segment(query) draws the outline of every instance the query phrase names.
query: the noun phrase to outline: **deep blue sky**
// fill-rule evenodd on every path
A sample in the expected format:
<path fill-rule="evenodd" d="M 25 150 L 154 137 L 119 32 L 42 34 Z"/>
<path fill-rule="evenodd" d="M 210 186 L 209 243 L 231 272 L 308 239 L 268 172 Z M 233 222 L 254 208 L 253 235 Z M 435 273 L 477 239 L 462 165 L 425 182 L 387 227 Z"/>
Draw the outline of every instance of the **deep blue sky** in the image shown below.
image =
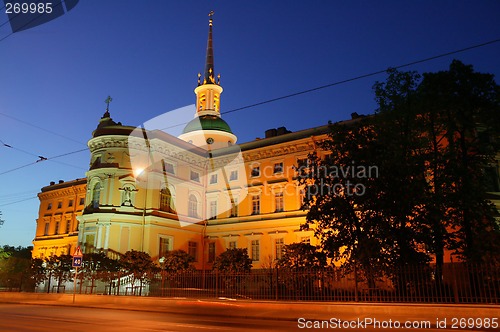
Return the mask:
<path fill-rule="evenodd" d="M 288 94 L 347 79 L 500 38 L 499 1 L 225 1 L 168 1 L 82 0 L 71 12 L 44 25 L 12 35 L 0 42 L 0 141 L 19 149 L 48 158 L 84 148 L 105 109 L 105 99 L 109 93 L 113 98 L 110 110 L 114 119 L 128 125 L 138 125 L 162 113 L 194 103 L 194 92 L 198 72 L 203 70 L 207 31 L 207 13 L 215 10 L 214 27 L 215 68 L 221 74 L 222 93 L 221 104 L 223 112 Z M 372 88 L 375 81 L 386 79 L 382 74 L 288 99 L 224 115 L 240 143 L 264 136 L 265 129 L 283 126 L 295 131 L 349 118 L 352 112 L 369 114 L 376 108 Z M 83 178 L 89 162 L 89 152 L 81 152 L 63 158 L 42 162 L 8 173 L 0 174 L 0 209 L 6 222 L 0 229 L 0 244 L 31 246 L 38 212 L 37 192 L 51 181 Z M 500 42 L 491 45 L 406 68 L 421 72 L 445 70 L 454 58 L 473 65 L 477 71 L 500 75 Z M 0 145 L 0 173 L 34 162 L 37 157 Z M 63 138 L 10 118 L 16 118 L 71 139 Z M 0 39 L 11 33 L 8 24 L 0 27 Z M 2 8 L 0 25 L 8 19 Z"/>

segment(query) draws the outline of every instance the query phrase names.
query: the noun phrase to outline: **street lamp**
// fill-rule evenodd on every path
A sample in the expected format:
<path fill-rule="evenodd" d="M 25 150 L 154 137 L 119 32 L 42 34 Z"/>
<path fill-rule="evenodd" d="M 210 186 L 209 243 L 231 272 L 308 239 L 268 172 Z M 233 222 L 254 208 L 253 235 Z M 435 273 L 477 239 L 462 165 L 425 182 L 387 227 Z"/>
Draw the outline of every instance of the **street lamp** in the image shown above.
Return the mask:
<path fill-rule="evenodd" d="M 147 199 L 149 180 L 149 172 L 144 168 L 135 168 L 133 171 L 134 176 L 136 180 L 140 182 L 143 181 L 143 177 L 146 176 L 145 180 L 146 184 L 144 187 L 144 202 L 142 218 L 142 226 L 141 247 L 140 251 L 144 251 L 144 242 L 145 230 L 145 226 L 147 203 Z"/>
<path fill-rule="evenodd" d="M 162 277 L 161 286 L 161 290 L 162 298 L 164 295 L 164 290 L 165 272 L 165 268 L 164 264 L 166 260 L 166 259 L 164 256 L 160 258 L 159 261 L 161 268 L 161 279 Z"/>
<path fill-rule="evenodd" d="M 48 285 L 47 289 L 47 293 L 50 293 L 50 289 L 52 274 L 52 268 L 50 268 L 49 271 Z M 46 261 L 45 260 L 42 264 L 42 266 L 45 270 L 48 266 L 48 265 Z"/>

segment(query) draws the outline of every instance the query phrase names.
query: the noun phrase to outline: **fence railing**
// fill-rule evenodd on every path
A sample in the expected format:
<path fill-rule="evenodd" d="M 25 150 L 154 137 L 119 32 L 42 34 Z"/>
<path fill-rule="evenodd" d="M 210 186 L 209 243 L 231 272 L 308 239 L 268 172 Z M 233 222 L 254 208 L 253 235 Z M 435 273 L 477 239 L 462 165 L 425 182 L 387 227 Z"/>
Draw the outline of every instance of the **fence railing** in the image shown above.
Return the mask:
<path fill-rule="evenodd" d="M 471 265 L 460 263 L 444 264 L 440 272 L 433 266 L 406 267 L 402 269 L 392 271 L 390 275 L 378 275 L 368 276 L 353 272 L 345 274 L 339 269 L 334 268 L 310 270 L 270 269 L 254 269 L 247 273 L 223 273 L 216 271 L 203 271 L 197 270 L 173 273 L 165 271 L 148 276 L 148 282 L 142 287 L 142 292 L 132 293 L 153 296 L 199 298 L 222 298 L 265 300 L 324 301 L 391 302 L 438 303 L 483 303 L 500 304 L 500 266 L 482 265 Z M 120 295 L 132 294 L 125 286 L 137 286 L 118 284 L 116 282 L 104 283 L 94 280 L 97 293 Z M 114 280 L 125 280 L 118 273 Z"/>

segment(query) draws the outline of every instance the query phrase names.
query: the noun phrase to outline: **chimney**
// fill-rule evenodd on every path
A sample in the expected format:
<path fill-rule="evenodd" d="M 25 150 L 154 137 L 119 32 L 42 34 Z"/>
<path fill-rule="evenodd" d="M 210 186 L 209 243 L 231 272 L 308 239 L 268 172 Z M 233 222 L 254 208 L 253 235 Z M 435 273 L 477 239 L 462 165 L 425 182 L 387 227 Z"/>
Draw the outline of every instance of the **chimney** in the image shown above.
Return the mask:
<path fill-rule="evenodd" d="M 53 185 L 55 185 L 55 183 L 56 182 L 52 181 L 50 183 L 51 187 Z"/>
<path fill-rule="evenodd" d="M 64 183 L 64 180 L 59 180 L 58 183 L 60 184 Z"/>
<path fill-rule="evenodd" d="M 290 133 L 292 132 L 288 130 L 287 131 L 286 127 L 279 127 L 277 130 L 277 134 L 278 136 Z"/>
<path fill-rule="evenodd" d="M 273 128 L 274 129 L 269 129 L 265 131 L 265 138 L 269 138 L 272 137 L 277 136 L 277 130 Z"/>

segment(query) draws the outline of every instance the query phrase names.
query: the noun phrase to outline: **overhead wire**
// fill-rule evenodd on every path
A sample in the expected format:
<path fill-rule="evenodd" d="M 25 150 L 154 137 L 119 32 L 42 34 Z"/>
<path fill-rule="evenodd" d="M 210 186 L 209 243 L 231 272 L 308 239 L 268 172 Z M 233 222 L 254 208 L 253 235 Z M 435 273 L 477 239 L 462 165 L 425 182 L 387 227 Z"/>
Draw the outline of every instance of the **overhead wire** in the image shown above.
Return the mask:
<path fill-rule="evenodd" d="M 500 38 L 452 51 L 433 56 L 388 68 L 386 69 L 376 71 L 362 75 L 320 86 L 308 89 L 256 103 L 223 112 L 220 114 L 227 114 L 262 105 L 289 98 L 316 91 L 331 87 L 350 82 L 369 77 L 384 73 L 390 68 L 398 69 L 429 61 L 455 54 L 482 47 L 500 42 Z M 75 153 L 85 151 L 88 149 L 83 149 L 81 150 L 74 151 L 50 158 L 44 158 L 41 156 L 37 156 L 41 158 L 34 162 L 14 168 L 8 171 L 0 172 L 1 175 L 15 171 L 35 164 L 45 160 L 50 160 Z M 3 115 L 45 131 L 51 132 L 43 128 L 30 124 L 25 121 L 0 113 L 0 115 Z M 187 123 L 187 122 L 160 129 L 163 130 L 173 128 Z M 60 136 L 59 134 L 52 132 L 50 133 Z M 66 137 L 66 138 L 74 141 L 73 139 Z M 0 39 L 1 42 L 4 39 Z M 76 141 L 79 143 L 84 143 Z"/>
<path fill-rule="evenodd" d="M 398 69 L 433 60 L 455 54 L 482 47 L 500 42 L 500 38 L 493 40 L 452 51 L 429 57 L 388 68 L 357 76 L 343 80 L 312 88 L 293 93 L 252 104 L 226 111 L 220 113 L 223 114 L 227 114 L 258 106 L 301 95 L 335 86 L 354 81 L 377 75 L 385 73 L 391 68 Z M 188 123 L 186 122 L 160 129 L 163 130 L 174 128 Z"/>
<path fill-rule="evenodd" d="M 38 198 L 35 196 L 36 197 L 32 197 L 16 201 L 8 203 L 2 204 L 0 204 L 0 207 L 2 207 L 15 204 L 26 201 Z"/>
<path fill-rule="evenodd" d="M 81 152 L 86 151 L 89 149 L 87 148 L 79 150 L 70 152 L 46 158 L 47 157 L 38 156 L 41 157 L 41 158 L 34 162 L 19 166 L 12 169 L 6 171 L 0 172 L 0 176 L 29 166 L 34 165 L 40 162 L 47 161 L 51 161 L 68 166 L 84 170 L 86 170 L 85 168 L 73 165 L 68 164 L 63 162 L 52 160 L 54 159 Z"/>
<path fill-rule="evenodd" d="M 32 19 L 20 27 L 19 26 L 20 30 L 36 20 L 40 17 L 46 13 L 40 13 L 40 14 L 36 16 Z M 15 33 L 14 31 L 2 38 L 0 38 L 0 42 L 1 42 L 9 37 Z M 53 8 L 57 8 L 57 7 L 62 5 L 63 1 L 60 1 L 58 4 L 53 7 Z M 10 21 L 8 21 L 3 23 L 2 26 L 8 22 Z M 19 13 L 19 14 L 14 17 L 16 17 L 22 13 Z M 37 4 L 39 3 L 37 0 Z"/>
<path fill-rule="evenodd" d="M 51 134 L 65 139 L 79 144 L 86 145 L 84 142 L 79 141 L 72 138 L 58 133 L 39 126 L 31 123 L 24 120 L 19 119 L 10 115 L 0 112 L 0 115 L 11 119 L 24 124 L 40 130 Z"/>

